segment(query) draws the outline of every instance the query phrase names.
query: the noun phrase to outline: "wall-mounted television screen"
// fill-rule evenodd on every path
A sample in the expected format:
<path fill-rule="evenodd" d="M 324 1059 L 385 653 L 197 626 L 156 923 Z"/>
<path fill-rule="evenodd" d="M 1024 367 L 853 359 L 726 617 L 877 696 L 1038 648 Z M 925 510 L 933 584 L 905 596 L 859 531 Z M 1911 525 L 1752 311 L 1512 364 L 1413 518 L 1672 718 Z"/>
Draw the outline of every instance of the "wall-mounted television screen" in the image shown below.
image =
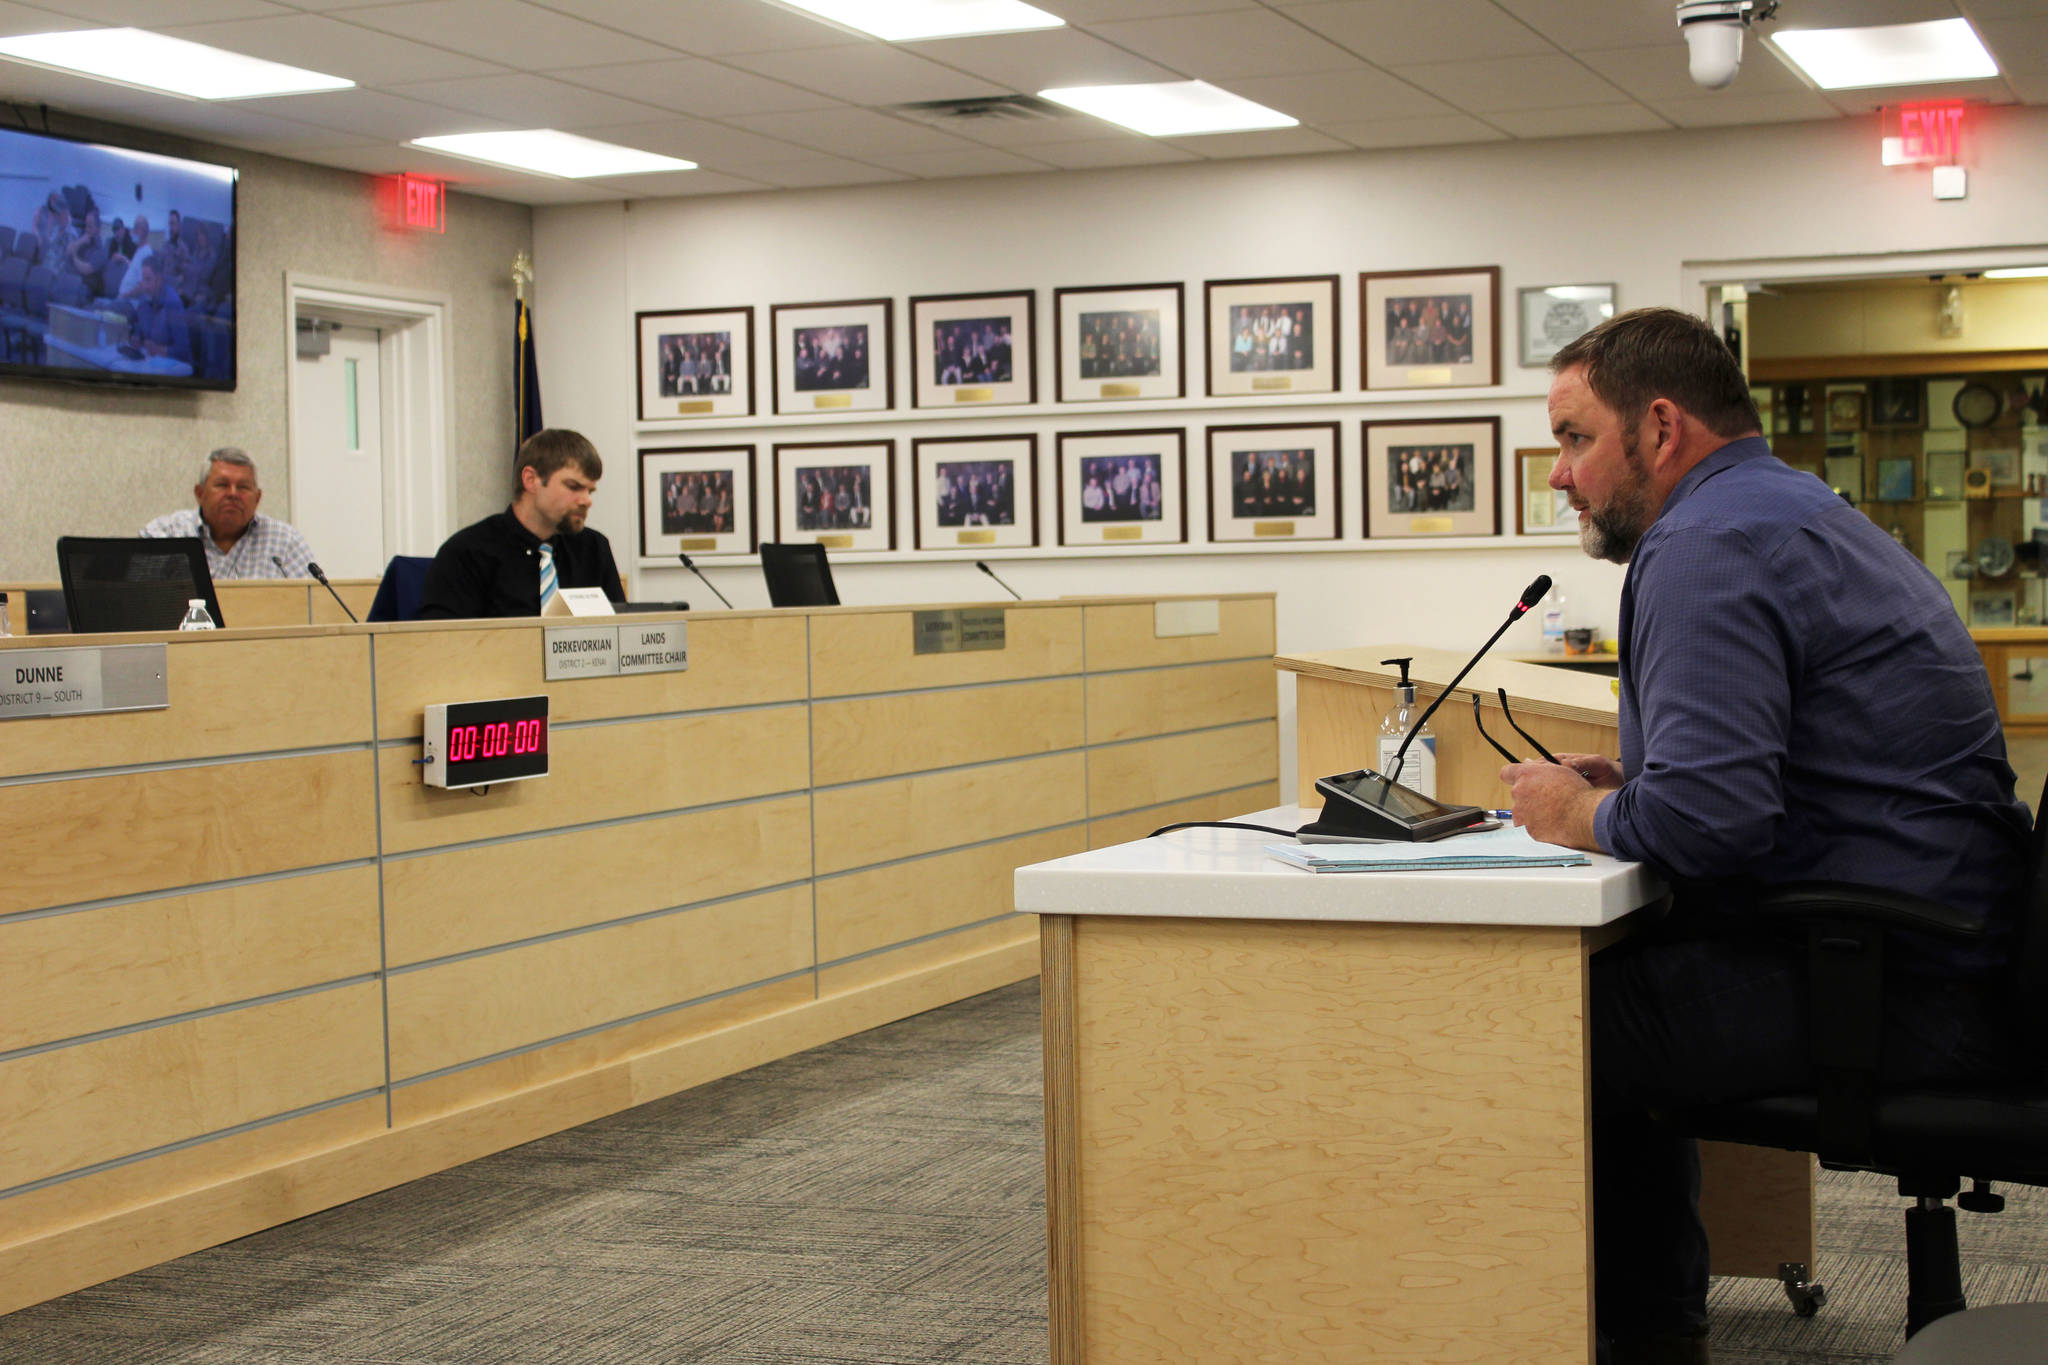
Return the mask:
<path fill-rule="evenodd" d="M 0 129 L 0 375 L 231 390 L 236 384 L 236 171 L 234 167 L 15 129 Z"/>

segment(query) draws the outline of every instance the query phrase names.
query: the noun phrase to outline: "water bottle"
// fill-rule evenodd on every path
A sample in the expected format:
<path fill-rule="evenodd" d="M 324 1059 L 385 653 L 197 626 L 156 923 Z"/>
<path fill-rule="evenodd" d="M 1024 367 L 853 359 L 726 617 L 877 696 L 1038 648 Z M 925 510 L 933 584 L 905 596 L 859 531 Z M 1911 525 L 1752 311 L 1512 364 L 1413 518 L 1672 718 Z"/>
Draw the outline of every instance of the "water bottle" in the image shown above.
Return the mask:
<path fill-rule="evenodd" d="M 210 614 L 204 599 L 189 599 L 187 610 L 178 628 L 181 631 L 198 631 L 213 630 L 218 627 Z"/>
<path fill-rule="evenodd" d="M 1543 653 L 1561 655 L 1565 652 L 1565 602 L 1561 593 L 1554 586 L 1544 601 L 1541 622 Z"/>

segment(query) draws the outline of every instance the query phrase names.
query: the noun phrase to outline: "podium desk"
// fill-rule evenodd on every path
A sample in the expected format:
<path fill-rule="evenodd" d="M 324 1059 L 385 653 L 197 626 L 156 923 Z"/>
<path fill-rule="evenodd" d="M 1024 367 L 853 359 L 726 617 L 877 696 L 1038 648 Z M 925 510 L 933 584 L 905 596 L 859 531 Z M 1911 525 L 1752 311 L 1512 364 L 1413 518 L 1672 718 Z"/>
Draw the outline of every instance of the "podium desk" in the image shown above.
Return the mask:
<path fill-rule="evenodd" d="M 1018 869 L 1017 909 L 1041 916 L 1053 1365 L 1205 1362 L 1583 1362 L 1592 1359 L 1590 1191 L 1587 1116 L 1586 963 L 1628 913 L 1664 893 L 1647 868 L 1596 855 L 1590 868 L 1315 875 L 1265 855 L 1273 835 L 1200 828 Z M 1240 818 L 1291 830 L 1305 817 L 1291 805 Z"/>

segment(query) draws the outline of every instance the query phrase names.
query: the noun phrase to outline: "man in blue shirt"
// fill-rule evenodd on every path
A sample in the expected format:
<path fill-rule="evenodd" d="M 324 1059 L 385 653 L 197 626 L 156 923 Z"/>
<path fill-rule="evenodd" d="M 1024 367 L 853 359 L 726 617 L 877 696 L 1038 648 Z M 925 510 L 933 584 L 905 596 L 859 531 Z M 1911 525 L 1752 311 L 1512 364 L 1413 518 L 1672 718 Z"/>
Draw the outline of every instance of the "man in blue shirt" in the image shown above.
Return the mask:
<path fill-rule="evenodd" d="M 1643 861 L 1663 869 L 1677 889 L 1664 921 L 1593 959 L 1591 994 L 1596 1310 L 1605 1358 L 1617 1364 L 1706 1361 L 1707 1246 L 1697 1209 L 1697 1147 L 1649 1118 L 1652 1110 L 1809 1089 L 1806 943 L 1744 913 L 1757 889 L 1796 880 L 1842 880 L 1907 891 L 1978 914 L 1990 932 L 1971 950 L 1899 933 L 1883 1062 L 1890 1081 L 1916 1084 L 1997 1075 L 2009 1065 L 1987 978 L 2004 967 L 2024 876 L 2030 818 L 2018 802 L 1985 669 L 1942 586 L 1922 564 L 1823 484 L 1772 457 L 1739 365 L 1704 321 L 1670 309 L 1643 309 L 1605 323 L 1556 355 L 1548 409 L 1561 451 L 1549 480 L 1581 513 L 1581 545 L 1591 557 L 1629 565 L 1621 602 L 1621 759 L 1575 753 L 1504 769 L 1517 819 L 1540 839 Z"/>
<path fill-rule="evenodd" d="M 144 257 L 138 267 L 143 283 L 134 301 L 134 320 L 132 334 L 135 342 L 147 356 L 168 357 L 189 367 L 192 362 L 192 353 L 183 300 L 164 283 L 161 255 Z"/>

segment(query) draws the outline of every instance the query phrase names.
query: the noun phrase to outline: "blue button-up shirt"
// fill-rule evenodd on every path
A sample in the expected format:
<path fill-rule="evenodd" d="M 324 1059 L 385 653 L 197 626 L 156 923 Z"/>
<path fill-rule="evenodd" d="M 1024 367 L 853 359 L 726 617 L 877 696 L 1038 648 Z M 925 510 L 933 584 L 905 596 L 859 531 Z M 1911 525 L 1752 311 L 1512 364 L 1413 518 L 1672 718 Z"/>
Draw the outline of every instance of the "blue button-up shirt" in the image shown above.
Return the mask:
<path fill-rule="evenodd" d="M 1632 556 L 1622 593 L 1620 736 L 1625 785 L 1598 809 L 1595 835 L 1609 852 L 1659 866 L 1682 881 L 1731 879 L 1767 885 L 1803 880 L 1842 880 L 1906 891 L 1982 915 L 1994 932 L 1984 948 L 1965 950 L 1913 939 L 1925 966 L 1972 969 L 2001 961 L 2024 877 L 2030 819 L 2018 801 L 1985 668 L 1944 589 L 1926 567 L 1818 480 L 1781 463 L 1757 437 L 1736 441 L 1703 460 L 1679 483 Z"/>

